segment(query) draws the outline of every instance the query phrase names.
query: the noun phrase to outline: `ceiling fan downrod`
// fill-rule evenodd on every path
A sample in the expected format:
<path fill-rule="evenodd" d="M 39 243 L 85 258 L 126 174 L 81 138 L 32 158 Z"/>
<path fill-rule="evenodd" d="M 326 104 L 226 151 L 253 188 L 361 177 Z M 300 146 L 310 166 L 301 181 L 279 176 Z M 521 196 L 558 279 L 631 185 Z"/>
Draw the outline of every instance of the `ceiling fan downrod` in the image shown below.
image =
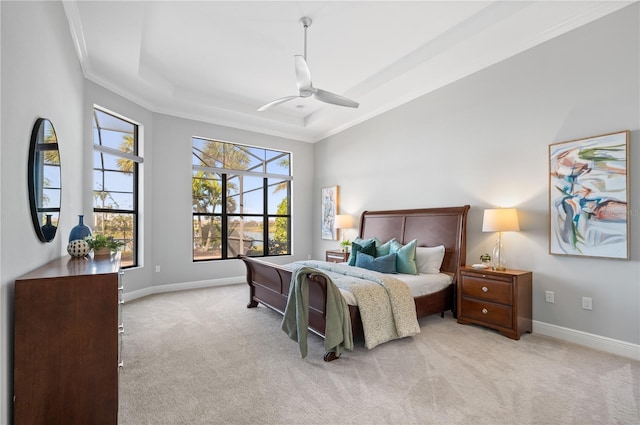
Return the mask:
<path fill-rule="evenodd" d="M 308 27 L 312 24 L 312 19 L 308 17 L 301 17 L 299 21 L 303 27 L 304 29 L 304 51 L 303 56 L 306 62 L 307 56 L 307 31 Z"/>

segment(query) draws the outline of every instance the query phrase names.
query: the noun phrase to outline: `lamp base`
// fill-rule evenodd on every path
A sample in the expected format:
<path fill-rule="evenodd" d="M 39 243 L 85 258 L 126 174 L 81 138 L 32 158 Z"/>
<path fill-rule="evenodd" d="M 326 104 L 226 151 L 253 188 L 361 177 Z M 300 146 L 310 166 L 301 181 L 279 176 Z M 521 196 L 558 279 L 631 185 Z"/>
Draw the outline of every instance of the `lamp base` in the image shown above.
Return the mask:
<path fill-rule="evenodd" d="M 496 244 L 493 250 L 493 270 L 500 271 L 505 271 L 506 269 L 505 263 L 504 252 L 502 242 L 501 232 L 498 232 L 498 236 L 496 240 Z"/>

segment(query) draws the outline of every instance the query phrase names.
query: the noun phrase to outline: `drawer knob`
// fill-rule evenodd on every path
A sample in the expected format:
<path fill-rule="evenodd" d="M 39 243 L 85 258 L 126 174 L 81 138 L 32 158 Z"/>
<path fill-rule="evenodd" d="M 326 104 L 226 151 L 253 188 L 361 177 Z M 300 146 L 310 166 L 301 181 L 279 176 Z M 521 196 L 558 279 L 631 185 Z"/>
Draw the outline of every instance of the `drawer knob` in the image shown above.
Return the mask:
<path fill-rule="evenodd" d="M 487 291 L 488 293 L 488 288 L 485 286 L 483 286 L 482 289 L 482 291 L 486 293 Z"/>
<path fill-rule="evenodd" d="M 482 311 L 483 314 L 487 314 L 488 312 L 489 311 L 485 308 L 483 308 Z"/>

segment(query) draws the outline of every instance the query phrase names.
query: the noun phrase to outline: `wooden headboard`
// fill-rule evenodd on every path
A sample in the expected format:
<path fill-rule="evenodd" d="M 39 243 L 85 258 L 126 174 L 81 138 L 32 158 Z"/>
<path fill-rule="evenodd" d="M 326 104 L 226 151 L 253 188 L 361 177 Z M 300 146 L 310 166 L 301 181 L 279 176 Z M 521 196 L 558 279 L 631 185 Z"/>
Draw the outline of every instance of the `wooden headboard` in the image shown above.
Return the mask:
<path fill-rule="evenodd" d="M 466 205 L 459 207 L 452 207 L 417 209 L 380 211 L 364 211 L 361 216 L 359 234 L 361 238 L 377 237 L 382 243 L 394 238 L 402 244 L 405 244 L 417 238 L 417 246 L 425 246 L 429 247 L 444 245 L 445 253 L 441 271 L 456 274 L 459 266 L 466 264 L 466 218 L 470 205 Z"/>

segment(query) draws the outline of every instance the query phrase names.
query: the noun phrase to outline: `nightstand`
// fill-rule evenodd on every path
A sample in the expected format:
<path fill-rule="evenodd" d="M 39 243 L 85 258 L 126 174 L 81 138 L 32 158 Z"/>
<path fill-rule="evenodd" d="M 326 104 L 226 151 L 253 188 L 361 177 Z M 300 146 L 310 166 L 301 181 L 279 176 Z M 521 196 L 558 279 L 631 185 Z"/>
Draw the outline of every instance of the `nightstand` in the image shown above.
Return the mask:
<path fill-rule="evenodd" d="M 517 341 L 524 332 L 532 333 L 532 272 L 517 270 L 496 271 L 488 269 L 476 269 L 465 266 L 459 269 L 457 296 L 457 321 L 461 324 L 476 324 L 497 330 L 502 334 Z"/>
<path fill-rule="evenodd" d="M 344 262 L 348 261 L 349 256 L 349 252 L 346 252 L 338 250 L 327 250 L 326 253 L 326 261 L 329 262 L 339 263 L 340 262 Z"/>

